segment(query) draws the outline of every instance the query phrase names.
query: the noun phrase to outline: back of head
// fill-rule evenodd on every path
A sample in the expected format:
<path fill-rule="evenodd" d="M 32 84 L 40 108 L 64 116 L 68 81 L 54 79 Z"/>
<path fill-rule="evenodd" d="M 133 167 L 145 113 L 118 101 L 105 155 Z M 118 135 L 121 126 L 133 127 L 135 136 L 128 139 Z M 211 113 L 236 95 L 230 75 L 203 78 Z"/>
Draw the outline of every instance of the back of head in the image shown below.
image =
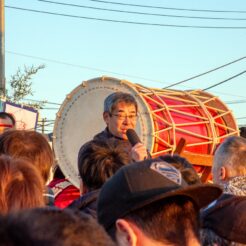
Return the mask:
<path fill-rule="evenodd" d="M 170 164 L 180 171 L 182 175 L 182 177 L 186 182 L 186 183 L 190 185 L 197 184 L 201 184 L 201 181 L 196 171 L 193 167 L 191 163 L 190 163 L 184 158 L 178 155 L 174 155 L 172 156 L 167 154 L 159 157 L 162 160 Z"/>
<path fill-rule="evenodd" d="M 239 131 L 240 129 L 240 136 L 246 138 L 246 127 L 240 127 Z"/>
<path fill-rule="evenodd" d="M 25 158 L 29 160 L 40 172 L 45 182 L 47 181 L 50 173 L 50 169 L 53 163 L 53 154 L 50 146 L 46 139 L 41 134 L 34 131 L 20 130 L 12 130 L 4 133 L 0 136 L 0 154 L 6 154 L 16 158 Z"/>
<path fill-rule="evenodd" d="M 132 104 L 136 107 L 136 113 L 138 109 L 137 103 L 135 99 L 131 94 L 122 92 L 117 92 L 110 94 L 104 101 L 104 112 L 107 112 L 112 113 L 118 103 L 123 102 L 127 104 Z"/>
<path fill-rule="evenodd" d="M 2 155 L 0 158 L 0 213 L 6 213 L 23 209 L 28 208 L 43 206 L 44 205 L 43 192 L 43 181 L 41 176 L 37 169 L 29 162 L 23 159 L 14 159 L 10 157 Z"/>
<path fill-rule="evenodd" d="M 233 136 L 226 138 L 224 142 L 219 146 L 215 153 L 214 157 L 212 170 L 213 176 L 213 181 L 216 183 L 220 183 L 220 181 L 218 177 L 221 167 L 227 168 L 226 169 L 227 173 L 227 177 L 228 179 L 233 177 L 246 175 L 246 139 L 242 137 L 236 136 Z"/>
<path fill-rule="evenodd" d="M 71 210 L 59 210 L 61 209 L 46 207 L 48 208 L 40 208 L 24 211 L 6 216 L 0 219 L 0 238 L 1 236 L 0 245 L 25 246 L 39 246 L 43 245 L 56 246 L 92 246 L 96 245 L 103 246 L 112 246 L 114 245 L 102 227 L 98 225 L 96 221 L 91 217 L 81 213 L 77 213 Z"/>
<path fill-rule="evenodd" d="M 15 128 L 16 122 L 14 116 L 12 114 L 5 112 L 0 112 L 0 134 L 2 134 L 4 132 Z"/>
<path fill-rule="evenodd" d="M 78 167 L 79 173 L 84 185 L 86 186 L 88 190 L 95 190 L 100 188 L 119 168 L 129 163 L 131 159 L 129 154 L 125 150 L 125 145 L 121 141 L 114 139 L 110 139 L 106 141 L 98 140 L 94 140 L 89 142 L 82 146 L 79 152 L 78 157 Z"/>
<path fill-rule="evenodd" d="M 10 119 L 11 122 L 13 127 L 15 126 L 16 122 L 14 116 L 12 114 L 5 112 L 0 112 L 0 119 Z"/>
<path fill-rule="evenodd" d="M 146 235 L 150 238 L 156 241 L 161 242 L 165 245 L 172 245 L 179 246 L 194 245 L 190 243 L 192 240 L 199 242 L 199 210 L 192 200 L 184 196 L 176 196 L 178 197 L 167 198 L 167 199 L 152 203 L 144 207 L 130 213 L 123 218 L 133 223 Z"/>
<path fill-rule="evenodd" d="M 183 245 L 181 240 L 189 241 L 192 237 L 197 239 L 198 233 L 198 210 L 203 207 L 206 206 L 221 194 L 221 189 L 217 186 L 209 184 L 205 185 L 188 185 L 182 177 L 181 172 L 168 163 L 157 159 L 153 159 L 131 164 L 123 167 L 103 185 L 98 200 L 98 220 L 113 237 L 115 236 L 115 230 L 118 219 L 123 219 L 132 221 L 147 235 L 154 240 L 169 243 L 180 242 L 173 245 Z"/>

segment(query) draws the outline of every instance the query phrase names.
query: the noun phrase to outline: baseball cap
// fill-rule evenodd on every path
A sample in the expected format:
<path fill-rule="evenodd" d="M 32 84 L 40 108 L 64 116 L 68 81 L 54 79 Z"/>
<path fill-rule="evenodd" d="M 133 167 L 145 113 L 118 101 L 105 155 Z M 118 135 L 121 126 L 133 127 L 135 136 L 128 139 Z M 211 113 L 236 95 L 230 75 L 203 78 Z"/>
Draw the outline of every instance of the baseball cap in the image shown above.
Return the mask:
<path fill-rule="evenodd" d="M 211 230 L 215 232 L 220 237 L 230 241 L 239 243 L 246 244 L 246 196 L 237 196 L 233 195 L 223 194 L 219 199 L 201 213 L 201 220 L 202 228 L 206 228 Z"/>
<path fill-rule="evenodd" d="M 207 206 L 210 203 L 221 195 L 222 191 L 219 186 L 211 184 L 201 185 L 188 185 L 182 178 L 181 172 L 166 162 L 159 160 L 151 159 L 127 165 L 121 168 L 103 185 L 99 195 L 97 209 L 99 223 L 103 225 L 106 230 L 110 230 L 115 223 L 117 219 L 122 218 L 131 212 L 157 201 L 174 196 L 185 196 L 189 198 L 200 208 Z"/>

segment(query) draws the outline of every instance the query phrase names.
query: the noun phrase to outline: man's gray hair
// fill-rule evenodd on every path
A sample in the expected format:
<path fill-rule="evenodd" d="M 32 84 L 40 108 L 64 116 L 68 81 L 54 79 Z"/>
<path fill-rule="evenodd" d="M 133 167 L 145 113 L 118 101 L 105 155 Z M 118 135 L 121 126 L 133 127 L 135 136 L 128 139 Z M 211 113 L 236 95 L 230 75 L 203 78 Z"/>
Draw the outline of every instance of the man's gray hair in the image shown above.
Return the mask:
<path fill-rule="evenodd" d="M 136 100 L 135 100 L 134 96 L 128 93 L 120 92 L 115 92 L 111 94 L 104 100 L 104 112 L 107 112 L 112 113 L 112 112 L 116 106 L 119 102 L 123 102 L 127 104 L 133 104 L 135 107 L 137 113 L 138 108 Z"/>
<path fill-rule="evenodd" d="M 232 136 L 227 138 L 226 139 L 219 147 L 216 151 L 214 156 L 213 167 L 213 172 L 219 171 L 218 170 L 222 167 L 227 167 L 230 176 L 237 176 L 246 175 L 246 139 L 242 137 L 236 136 Z"/>

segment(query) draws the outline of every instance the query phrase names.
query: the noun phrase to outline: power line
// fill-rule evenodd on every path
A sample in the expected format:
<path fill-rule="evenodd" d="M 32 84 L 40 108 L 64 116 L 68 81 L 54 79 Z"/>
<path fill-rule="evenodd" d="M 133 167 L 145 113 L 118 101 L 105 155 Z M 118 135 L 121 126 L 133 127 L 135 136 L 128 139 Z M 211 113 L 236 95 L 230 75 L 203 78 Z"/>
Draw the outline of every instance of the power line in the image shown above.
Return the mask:
<path fill-rule="evenodd" d="M 82 19 L 93 20 L 98 21 L 115 23 L 130 24 L 148 26 L 164 27 L 177 28 L 183 28 L 202 29 L 232 29 L 237 30 L 242 29 L 246 29 L 246 26 L 204 26 L 184 25 L 165 24 L 157 23 L 139 22 L 131 21 L 127 21 L 111 19 L 107 19 L 91 17 L 79 16 L 75 15 L 65 14 L 53 12 L 44 11 L 32 9 L 23 8 L 12 6 L 5 5 L 6 9 L 7 8 L 18 10 L 31 12 L 38 13 L 53 15 L 65 17 L 77 18 Z"/>
<path fill-rule="evenodd" d="M 38 123 L 37 128 L 43 127 L 45 127 L 49 126 L 50 127 L 54 125 L 54 123 L 52 121 L 51 123 L 45 124 L 39 124 Z"/>
<path fill-rule="evenodd" d="M 64 65 L 81 68 L 85 69 L 92 70 L 109 73 L 112 74 L 116 75 L 125 76 L 133 78 L 135 78 L 150 82 L 157 82 L 161 84 L 165 84 L 166 82 L 155 80 L 134 75 L 125 74 L 111 71 L 99 69 L 97 68 L 87 67 L 76 64 L 69 63 L 52 59 L 45 58 L 36 56 L 33 56 L 25 54 L 10 51 L 6 51 L 6 53 L 12 54 L 14 55 L 26 57 L 45 61 L 59 64 Z M 230 93 L 226 93 L 218 92 L 214 91 L 214 93 L 219 94 L 236 97 L 242 98 L 246 98 L 246 96 L 232 94 Z M 45 100 L 40 100 L 26 99 L 22 99 L 24 100 L 28 100 L 36 102 L 42 102 L 50 104 L 58 105 L 62 105 L 61 104 L 57 103 L 48 102 Z M 235 62 L 240 59 L 245 58 L 243 57 L 231 62 Z M 187 89 L 186 85 L 182 87 L 186 87 Z M 189 89 L 193 89 L 189 87 L 188 87 Z"/>
<path fill-rule="evenodd" d="M 220 20 L 239 21 L 245 21 L 246 19 L 246 18 L 237 18 L 219 17 L 212 17 L 196 16 L 192 16 L 176 15 L 160 14 L 156 13 L 152 13 L 133 11 L 129 11 L 113 9 L 104 8 L 88 6 L 84 5 L 73 4 L 69 3 L 57 2 L 46 0 L 38 0 L 38 1 L 47 3 L 51 4 L 55 4 L 65 6 L 75 7 L 82 8 L 97 10 L 103 11 L 107 11 L 120 13 L 133 14 L 151 16 L 165 17 L 178 18 L 196 19 L 211 20 Z"/>
<path fill-rule="evenodd" d="M 42 106 L 41 110 L 59 110 L 59 108 L 49 108 L 45 107 L 44 109 Z"/>
<path fill-rule="evenodd" d="M 233 100 L 235 101 L 230 101 L 224 102 L 227 104 L 235 104 L 246 103 L 246 100 Z"/>
<path fill-rule="evenodd" d="M 242 117 L 236 118 L 237 120 L 246 119 L 246 115 L 245 117 Z"/>
<path fill-rule="evenodd" d="M 207 90 L 215 87 L 226 82 L 235 78 L 245 73 L 246 71 L 245 69 L 243 72 L 242 70 L 242 72 L 231 77 L 225 80 L 215 84 L 211 86 L 204 89 L 202 90 L 205 91 Z"/>
<path fill-rule="evenodd" d="M 45 118 L 43 119 L 37 121 L 42 123 L 45 122 L 55 122 L 55 120 L 49 120 Z"/>
<path fill-rule="evenodd" d="M 230 93 L 226 93 L 218 91 L 212 91 L 213 93 L 218 94 L 229 96 L 231 96 L 241 98 L 246 98 L 246 96 L 232 94 Z"/>
<path fill-rule="evenodd" d="M 114 72 L 113 71 L 96 68 L 84 66 L 76 64 L 69 63 L 52 59 L 45 58 L 41 57 L 28 55 L 20 53 L 10 51 L 6 51 L 6 53 L 8 53 L 16 55 L 30 58 L 35 59 L 37 59 L 49 62 L 65 65 L 69 66 L 74 67 L 91 70 L 93 71 L 102 72 L 108 73 L 121 76 L 125 76 L 130 77 L 147 81 L 157 82 L 161 84 L 168 84 L 166 83 L 161 81 L 155 80 L 148 78 L 141 77 L 136 75 L 130 75 L 122 73 Z M 44 101 L 39 101 L 42 102 Z M 60 105 L 59 103 L 58 105 Z"/>
<path fill-rule="evenodd" d="M 27 99 L 23 98 L 25 99 L 21 99 L 25 101 L 30 101 L 39 103 L 50 104 L 56 105 L 60 106 L 62 104 L 58 103 L 50 102 L 46 100 L 39 100 L 31 99 Z"/>
<path fill-rule="evenodd" d="M 223 65 L 210 70 L 205 72 L 189 78 L 178 82 L 170 85 L 166 87 L 163 88 L 165 89 L 181 84 L 188 81 L 202 76 L 215 71 L 227 66 L 240 61 L 246 58 L 246 56 L 245 56 L 243 57 L 242 57 L 233 61 L 230 62 Z"/>
<path fill-rule="evenodd" d="M 114 2 L 101 0 L 88 0 L 88 1 L 104 3 L 109 4 L 122 5 L 127 6 L 138 7 L 145 8 L 162 9 L 170 10 L 181 11 L 188 11 L 201 12 L 205 12 L 228 13 L 246 13 L 246 11 L 242 10 L 220 10 L 204 9 L 200 9 L 182 8 L 177 8 L 167 7 L 157 6 L 149 5 L 131 4 L 118 2 Z"/>

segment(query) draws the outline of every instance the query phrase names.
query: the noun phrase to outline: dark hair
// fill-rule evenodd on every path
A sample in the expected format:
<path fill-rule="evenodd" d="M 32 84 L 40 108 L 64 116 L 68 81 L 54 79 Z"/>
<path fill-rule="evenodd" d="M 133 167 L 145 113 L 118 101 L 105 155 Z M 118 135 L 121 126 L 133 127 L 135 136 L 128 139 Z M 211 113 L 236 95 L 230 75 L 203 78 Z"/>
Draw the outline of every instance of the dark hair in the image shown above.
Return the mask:
<path fill-rule="evenodd" d="M 114 244 L 101 226 L 91 217 L 81 213 L 78 213 L 68 209 L 62 210 L 53 207 L 40 208 L 28 210 L 13 214 L 10 214 L 4 217 L 0 218 L 0 245 L 7 246 L 5 245 L 18 246 L 40 246 L 44 245 L 55 246 L 92 246 L 96 245 L 105 246 L 113 246 Z"/>
<path fill-rule="evenodd" d="M 25 158 L 29 160 L 40 172 L 45 182 L 47 181 L 50 173 L 50 169 L 53 163 L 53 153 L 49 144 L 45 138 L 39 133 L 34 131 L 20 130 L 11 130 L 4 133 L 0 135 L 0 154 L 6 154 L 16 158 Z"/>
<path fill-rule="evenodd" d="M 4 214 L 10 212 L 17 211 L 21 209 L 30 208 L 41 206 L 44 206 L 43 191 L 43 180 L 40 174 L 36 168 L 32 164 L 26 160 L 22 159 L 14 159 L 10 157 L 5 155 L 1 155 L 0 158 L 0 213 Z"/>
<path fill-rule="evenodd" d="M 184 158 L 178 155 L 173 155 L 173 156 L 166 154 L 168 155 L 161 156 L 158 158 L 170 164 L 180 171 L 183 179 L 185 180 L 187 184 L 191 185 L 196 184 L 201 184 L 201 181 L 196 171 L 193 167 L 191 163 L 190 163 Z"/>
<path fill-rule="evenodd" d="M 240 136 L 246 138 L 246 127 L 241 127 L 239 128 L 240 132 Z"/>
<path fill-rule="evenodd" d="M 127 215 L 124 219 L 131 221 L 138 227 L 149 237 L 157 241 L 173 245 L 179 246 L 183 246 L 188 245 L 189 237 L 190 234 L 193 234 L 199 242 L 199 210 L 193 202 L 189 198 L 181 196 L 176 196 L 178 197 L 173 197 L 150 204 Z"/>
<path fill-rule="evenodd" d="M 136 112 L 138 111 L 138 107 L 137 103 L 135 99 L 131 94 L 122 92 L 116 92 L 111 94 L 105 99 L 104 104 L 104 112 L 112 113 L 116 106 L 119 102 L 125 102 L 127 104 L 133 104 L 135 106 L 136 110 Z"/>
<path fill-rule="evenodd" d="M 241 246 L 246 245 L 240 243 L 234 242 L 227 240 L 226 239 L 221 237 L 214 232 L 214 231 L 207 228 L 202 228 L 200 231 L 201 245 L 208 246 L 212 246 L 216 245 L 221 246 Z"/>
<path fill-rule="evenodd" d="M 60 167 L 58 166 L 60 165 L 56 165 L 54 169 L 53 180 L 54 178 L 61 179 L 65 179 L 65 176 L 62 171 Z"/>
<path fill-rule="evenodd" d="M 16 121 L 13 115 L 9 113 L 5 112 L 0 112 L 0 119 L 8 119 L 9 118 L 12 122 L 13 126 L 15 126 L 16 122 Z"/>
<path fill-rule="evenodd" d="M 126 150 L 125 151 L 126 146 L 118 140 L 114 139 L 110 139 L 106 140 L 93 140 L 89 142 L 82 146 L 79 152 L 78 157 L 78 168 L 80 176 L 83 182 L 90 191 L 101 188 L 101 187 L 118 169 L 124 165 L 128 164 L 131 160 L 130 156 Z"/>

